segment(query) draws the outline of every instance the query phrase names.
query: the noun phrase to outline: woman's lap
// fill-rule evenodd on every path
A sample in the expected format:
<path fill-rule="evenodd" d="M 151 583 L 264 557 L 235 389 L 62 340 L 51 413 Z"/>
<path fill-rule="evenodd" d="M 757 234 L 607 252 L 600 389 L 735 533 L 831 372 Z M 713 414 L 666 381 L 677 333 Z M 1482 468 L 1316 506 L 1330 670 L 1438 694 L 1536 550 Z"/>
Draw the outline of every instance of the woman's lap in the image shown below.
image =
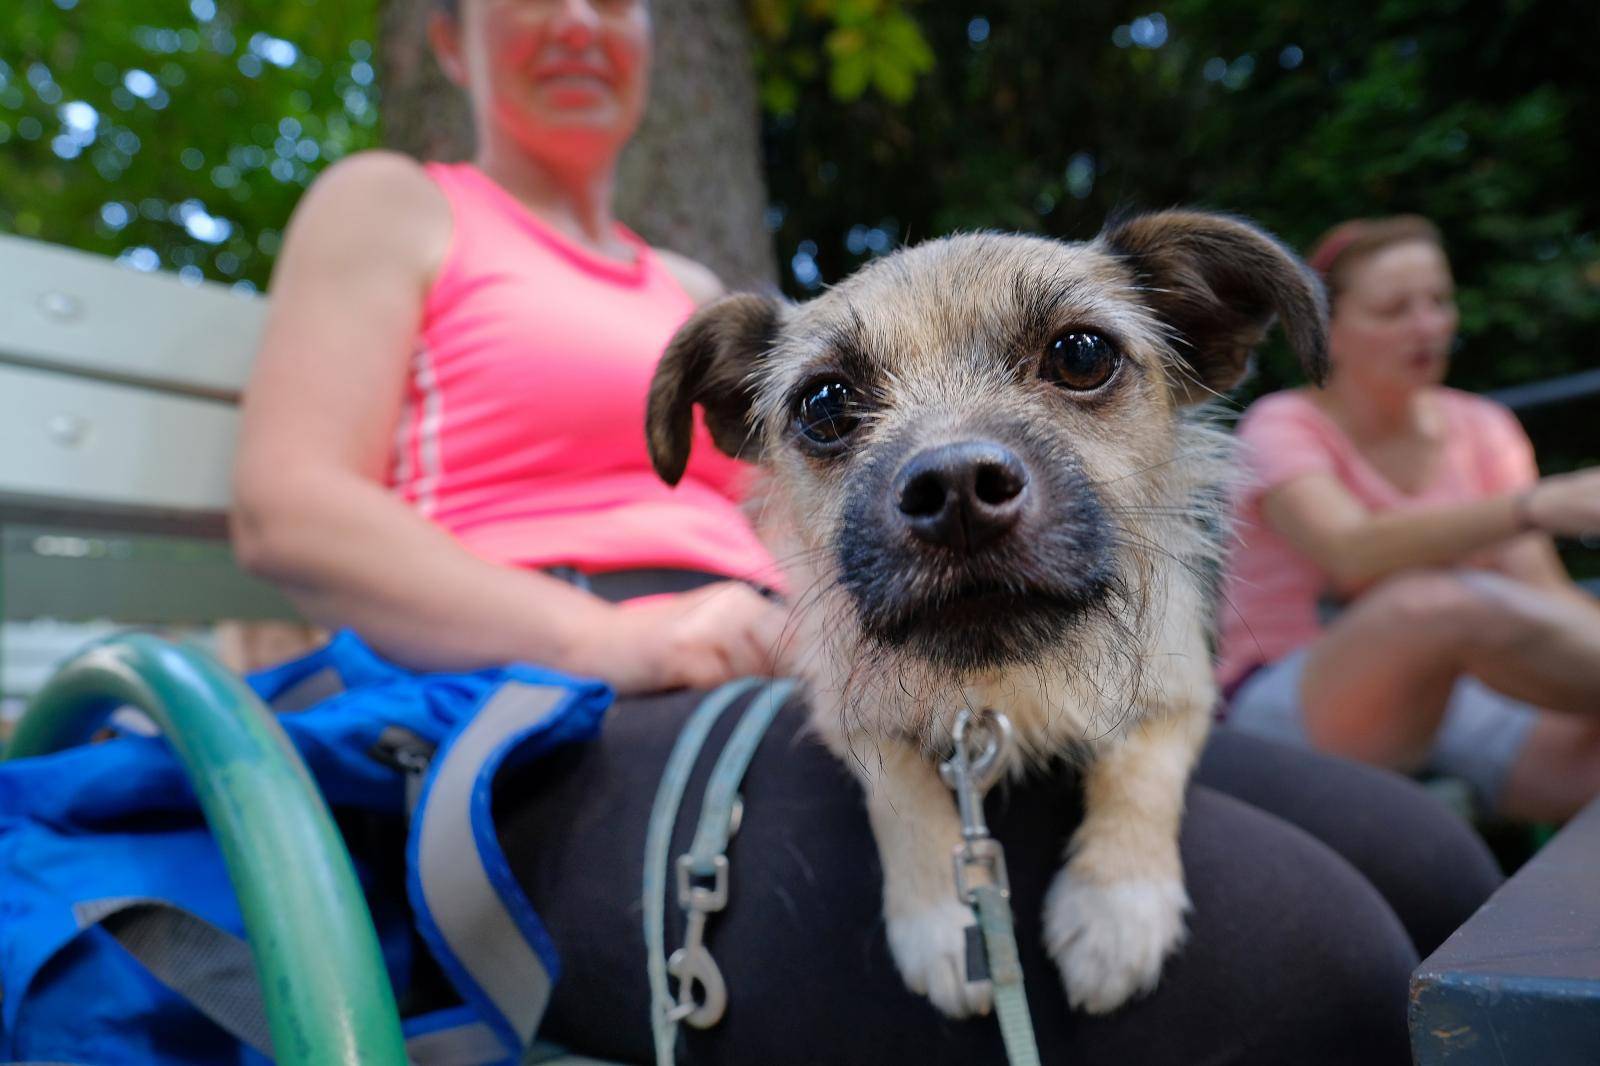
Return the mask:
<path fill-rule="evenodd" d="M 1081 811 L 1076 782 L 1066 773 L 990 796 L 991 824 L 1007 851 L 1030 1004 L 1046 1061 L 1123 1062 L 1404 1062 L 1406 977 L 1417 957 L 1393 910 L 1350 864 L 1300 829 L 1202 783 L 1192 788 L 1181 843 L 1191 896 L 1190 937 L 1154 994 L 1102 1019 L 1069 1011 L 1040 934 L 1040 907 Z M 757 752 L 746 783 L 744 822 L 731 848 L 730 906 L 713 919 L 708 942 L 729 983 L 730 1007 L 724 1020 L 710 1032 L 685 1031 L 690 1061 L 789 1063 L 990 1061 L 1000 1049 L 993 1019 L 949 1022 L 904 987 L 888 955 L 880 913 L 881 878 L 857 783 L 834 758 L 801 735 L 803 715 L 790 707 Z M 680 694 L 621 702 L 597 743 L 564 753 L 505 782 L 496 801 L 502 833 L 514 871 L 551 931 L 564 965 L 548 1018 L 548 1035 L 585 1053 L 641 1063 L 651 1056 L 639 895 L 645 827 L 661 767 L 696 697 Z M 1248 750 L 1209 757 L 1204 775 L 1228 784 L 1228 766 L 1253 757 Z M 668 900 L 668 943 L 682 942 L 682 917 Z M 1272 774 L 1256 774 L 1240 792 L 1273 794 Z M 695 811 L 710 757 L 691 783 L 684 809 Z M 688 848 L 692 817 L 681 817 L 674 853 Z M 733 724 L 728 715 L 707 747 L 716 748 Z M 1366 801 L 1347 796 L 1346 813 Z"/>
<path fill-rule="evenodd" d="M 1413 781 L 1398 774 L 1223 728 L 1213 733 L 1194 775 L 1196 782 L 1225 793 L 1303 829 L 1356 867 L 1381 893 L 1403 922 L 1419 954 L 1427 956 L 1474 912 L 1504 879 L 1494 858 L 1474 829 Z"/>
<path fill-rule="evenodd" d="M 1455 682 L 1428 756 L 1427 770 L 1467 781 L 1484 810 L 1498 810 L 1506 780 L 1540 712 L 1491 689 L 1473 677 L 1462 677 Z M 1301 649 L 1259 669 L 1236 693 L 1229 709 L 1228 722 L 1233 729 L 1303 749 L 1312 747 L 1305 723 L 1301 694 L 1308 649 Z"/>

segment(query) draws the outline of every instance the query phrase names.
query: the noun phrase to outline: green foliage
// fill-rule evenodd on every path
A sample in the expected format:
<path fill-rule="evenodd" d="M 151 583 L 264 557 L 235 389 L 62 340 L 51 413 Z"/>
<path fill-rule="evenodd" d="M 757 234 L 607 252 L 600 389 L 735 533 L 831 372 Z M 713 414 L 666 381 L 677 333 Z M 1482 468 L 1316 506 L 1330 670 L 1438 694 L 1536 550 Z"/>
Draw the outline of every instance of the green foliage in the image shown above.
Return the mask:
<path fill-rule="evenodd" d="M 373 4 L 311 3 L 306 0 L 11 0 L 0 24 L 0 229 L 120 257 L 138 268 L 178 270 L 185 276 L 264 286 L 288 213 L 315 171 L 333 159 L 375 142 L 378 117 L 371 55 L 375 16 Z"/>
<path fill-rule="evenodd" d="M 978 7 L 927 0 L 914 10 L 938 63 L 906 104 L 868 95 L 847 103 L 819 80 L 798 84 L 791 104 L 769 119 L 769 168 L 781 256 L 796 294 L 836 279 L 893 244 L 966 228 L 997 227 L 1084 238 L 1114 211 L 1190 203 L 1254 216 L 1301 249 L 1343 218 L 1415 211 L 1433 218 L 1445 232 L 1460 285 L 1463 339 L 1451 380 L 1479 390 L 1594 366 L 1600 314 L 1600 205 L 1589 164 L 1600 156 L 1600 75 L 1591 57 L 1595 10 L 1588 0 L 1541 0 L 1508 6 L 1432 0 L 1386 0 L 1333 10 L 1309 0 L 1171 0 L 1160 12 L 1108 0 L 1059 7 L 1026 0 L 994 0 Z M 1299 380 L 1285 351 L 1268 350 L 1255 390 Z"/>
<path fill-rule="evenodd" d="M 915 93 L 919 77 L 934 68 L 934 56 L 918 25 L 906 9 L 911 0 L 752 0 L 750 12 L 759 47 L 756 56 L 764 107 L 773 114 L 790 114 L 801 99 L 801 87 L 813 81 L 821 71 L 820 56 L 827 57 L 827 86 L 834 99 L 844 102 L 860 100 L 870 89 L 889 103 L 905 104 Z"/>
<path fill-rule="evenodd" d="M 1453 380 L 1474 389 L 1545 377 L 1590 366 L 1600 313 L 1600 208 L 1589 163 L 1600 156 L 1600 71 L 1589 54 L 1595 15 L 1589 0 L 1531 0 L 1506 7 L 1437 0 L 1375 0 L 1334 13 L 1310 0 L 1172 0 L 1159 14 L 1116 0 L 1084 0 L 1066 7 L 1027 0 L 987 0 L 979 8 L 946 0 L 750 0 L 768 126 L 765 146 L 779 247 L 791 289 L 806 292 L 902 242 L 965 228 L 998 227 L 1084 238 L 1113 210 L 1195 203 L 1255 216 L 1300 248 L 1347 216 L 1420 211 L 1444 228 L 1459 278 L 1464 338 Z M 378 0 L 191 0 L 11 0 L 0 24 L 0 228 L 193 275 L 263 285 L 289 210 L 317 167 L 378 140 L 372 49 Z M 1283 351 L 1268 351 L 1258 388 L 1295 380 Z"/>

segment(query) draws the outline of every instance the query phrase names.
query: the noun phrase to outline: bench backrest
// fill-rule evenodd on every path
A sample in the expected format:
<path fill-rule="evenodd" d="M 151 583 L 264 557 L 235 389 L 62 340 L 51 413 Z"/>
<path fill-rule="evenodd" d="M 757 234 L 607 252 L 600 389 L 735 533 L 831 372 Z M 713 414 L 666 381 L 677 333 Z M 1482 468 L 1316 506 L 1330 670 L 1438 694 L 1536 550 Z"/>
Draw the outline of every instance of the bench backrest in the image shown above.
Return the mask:
<path fill-rule="evenodd" d="M 136 622 L 203 621 L 220 617 L 285 617 L 284 600 L 236 572 L 225 543 L 230 471 L 237 426 L 237 403 L 264 323 L 266 299 L 215 285 L 125 269 L 107 258 L 0 234 L 0 537 L 0 604 L 5 618 L 107 618 Z"/>
<path fill-rule="evenodd" d="M 0 236 L 0 495 L 12 507 L 27 504 L 89 514 L 139 511 L 193 520 L 204 529 L 226 510 L 238 395 L 243 387 L 265 315 L 265 300 L 208 283 L 186 284 L 173 277 L 127 270 L 104 258 L 15 237 Z"/>

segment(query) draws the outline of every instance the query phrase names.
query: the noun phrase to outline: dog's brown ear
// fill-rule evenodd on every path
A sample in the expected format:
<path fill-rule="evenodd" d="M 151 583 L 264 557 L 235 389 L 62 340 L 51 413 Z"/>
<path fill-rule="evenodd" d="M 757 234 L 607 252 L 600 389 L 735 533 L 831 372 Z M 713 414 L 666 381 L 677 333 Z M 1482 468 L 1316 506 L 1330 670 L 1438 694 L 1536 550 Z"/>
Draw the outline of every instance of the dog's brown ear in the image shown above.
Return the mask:
<path fill-rule="evenodd" d="M 750 294 L 729 295 L 698 310 L 678 331 L 663 354 L 650 387 L 646 419 L 647 443 L 654 468 L 665 482 L 676 485 L 686 469 L 693 433 L 693 407 L 697 402 L 704 410 L 707 427 L 717 447 L 728 455 L 753 461 L 759 457 L 759 438 L 752 433 L 748 418 L 753 397 L 751 373 L 776 339 L 783 309 L 777 300 Z"/>
<path fill-rule="evenodd" d="M 1237 385 L 1248 369 L 1250 356 L 1276 318 L 1282 321 L 1290 344 L 1309 377 L 1319 385 L 1327 374 L 1327 313 L 1323 285 L 1296 256 L 1266 232 L 1243 220 L 1219 214 L 1175 210 L 1142 215 L 1116 225 L 1101 234 L 1102 245 L 1133 268 L 1144 299 L 1176 333 L 1177 347 L 1192 369 L 1192 380 L 1178 382 L 1182 402 L 1196 402 Z"/>

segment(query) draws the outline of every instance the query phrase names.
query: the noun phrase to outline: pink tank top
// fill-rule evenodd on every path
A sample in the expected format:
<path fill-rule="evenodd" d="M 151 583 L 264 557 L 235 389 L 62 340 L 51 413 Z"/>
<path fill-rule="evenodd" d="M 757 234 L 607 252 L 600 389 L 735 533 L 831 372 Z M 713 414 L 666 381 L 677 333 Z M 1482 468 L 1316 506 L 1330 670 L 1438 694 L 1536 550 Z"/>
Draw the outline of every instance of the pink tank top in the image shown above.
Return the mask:
<path fill-rule="evenodd" d="M 693 301 L 641 239 L 619 226 L 619 234 L 635 251 L 631 263 L 598 256 L 558 232 L 471 164 L 430 164 L 426 169 L 451 204 L 453 229 L 450 247 L 426 301 L 388 475 L 392 490 L 483 558 L 524 567 L 572 566 L 586 572 L 655 567 L 692 569 L 773 583 L 775 567 L 738 506 L 748 469 L 717 451 L 699 420 L 686 476 L 674 489 L 654 474 L 645 445 L 644 422 L 648 384 L 668 340 L 693 310 Z"/>

